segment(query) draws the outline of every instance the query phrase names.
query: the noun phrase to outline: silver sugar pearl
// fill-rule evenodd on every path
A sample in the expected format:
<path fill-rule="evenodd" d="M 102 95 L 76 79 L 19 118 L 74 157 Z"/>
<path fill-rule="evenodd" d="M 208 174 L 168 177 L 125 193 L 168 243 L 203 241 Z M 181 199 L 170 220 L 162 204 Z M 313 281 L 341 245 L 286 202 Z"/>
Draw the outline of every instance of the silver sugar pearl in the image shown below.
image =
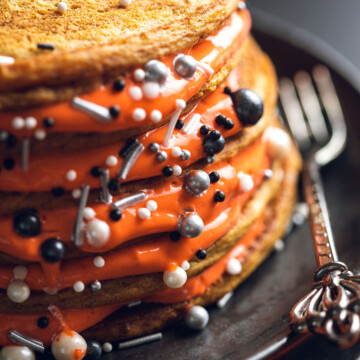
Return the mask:
<path fill-rule="evenodd" d="M 208 323 L 209 319 L 209 315 L 207 311 L 204 307 L 196 305 L 190 308 L 185 317 L 185 321 L 188 327 L 192 329 L 199 330 L 205 328 Z"/>
<path fill-rule="evenodd" d="M 192 170 L 187 173 L 186 178 L 186 190 L 191 194 L 195 196 L 197 196 L 204 192 L 206 190 L 207 190 L 210 184 L 210 178 L 208 174 L 204 171 L 202 170 Z"/>
<path fill-rule="evenodd" d="M 157 143 L 154 142 L 150 144 L 148 148 L 152 153 L 156 153 L 158 152 L 160 147 L 158 143 Z"/>
<path fill-rule="evenodd" d="M 181 156 L 180 154 L 180 158 L 183 160 L 187 160 L 190 159 L 191 155 L 190 151 L 188 150 L 183 150 Z"/>
<path fill-rule="evenodd" d="M 159 151 L 155 156 L 157 161 L 160 162 L 162 162 L 166 160 L 167 158 L 167 153 L 164 151 Z"/>
<path fill-rule="evenodd" d="M 180 55 L 176 56 L 174 60 L 173 65 L 175 72 L 181 77 L 187 79 L 191 79 L 193 76 L 197 68 L 197 63 L 193 57 L 192 56 L 180 54 Z"/>
<path fill-rule="evenodd" d="M 266 179 L 270 179 L 273 175 L 273 171 L 271 169 L 267 169 L 264 171 L 264 175 Z"/>
<path fill-rule="evenodd" d="M 91 282 L 90 285 L 90 289 L 95 292 L 101 290 L 101 285 L 100 281 L 96 280 L 95 280 Z"/>
<path fill-rule="evenodd" d="M 200 235 L 202 232 L 204 228 L 204 224 L 202 220 L 198 215 L 194 214 L 191 215 L 182 219 L 179 225 L 179 230 L 180 234 L 184 237 L 190 238 L 194 238 Z"/>
<path fill-rule="evenodd" d="M 157 60 L 152 60 L 148 62 L 147 62 L 144 69 L 145 71 L 145 80 L 160 83 L 164 83 L 168 74 L 168 70 L 167 66 L 163 63 Z"/>
<path fill-rule="evenodd" d="M 0 131 L 0 141 L 5 141 L 8 137 L 8 132 L 4 130 L 5 131 Z"/>

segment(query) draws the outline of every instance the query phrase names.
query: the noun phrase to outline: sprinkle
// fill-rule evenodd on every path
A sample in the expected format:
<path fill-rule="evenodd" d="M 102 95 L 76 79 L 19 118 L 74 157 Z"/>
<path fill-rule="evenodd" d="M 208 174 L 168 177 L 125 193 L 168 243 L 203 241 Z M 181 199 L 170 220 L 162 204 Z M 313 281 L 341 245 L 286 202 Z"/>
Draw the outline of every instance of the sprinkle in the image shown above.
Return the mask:
<path fill-rule="evenodd" d="M 150 117 L 151 117 L 152 122 L 157 123 L 161 121 L 162 119 L 162 113 L 158 110 L 153 110 L 151 113 Z"/>
<path fill-rule="evenodd" d="M 172 150 L 172 155 L 175 157 L 180 157 L 182 153 L 182 152 L 181 148 L 176 146 L 176 148 L 175 146 Z"/>
<path fill-rule="evenodd" d="M 186 105 L 185 101 L 181 99 L 177 99 L 176 102 L 176 110 L 172 116 L 168 125 L 168 126 L 164 141 L 164 146 L 166 147 L 169 145 L 170 139 L 174 130 L 176 124 L 183 109 L 184 110 L 186 106 Z"/>
<path fill-rule="evenodd" d="M 76 246 L 78 246 L 82 245 L 82 239 L 81 234 L 82 230 L 83 216 L 84 211 L 87 201 L 89 193 L 90 187 L 88 184 L 82 186 L 80 199 L 77 216 L 76 219 L 73 233 L 72 240 Z"/>
<path fill-rule="evenodd" d="M 46 117 L 43 121 L 43 125 L 48 128 L 49 128 L 53 127 L 55 122 L 53 118 L 51 117 Z"/>
<path fill-rule="evenodd" d="M 136 101 L 141 100 L 143 96 L 143 94 L 141 88 L 136 86 L 133 86 L 129 88 L 129 94 L 132 99 Z"/>
<path fill-rule="evenodd" d="M 51 44 L 42 43 L 38 43 L 37 46 L 38 49 L 43 50 L 55 50 L 55 45 Z"/>
<path fill-rule="evenodd" d="M 74 181 L 76 179 L 77 175 L 76 171 L 74 170 L 69 170 L 66 174 L 66 179 L 69 181 Z"/>
<path fill-rule="evenodd" d="M 274 247 L 277 252 L 280 252 L 284 250 L 285 246 L 285 245 L 282 239 L 277 239 L 279 240 L 276 240 Z"/>
<path fill-rule="evenodd" d="M 79 189 L 74 189 L 72 192 L 72 196 L 75 200 L 76 199 L 80 198 L 81 194 L 81 190 Z"/>
<path fill-rule="evenodd" d="M 121 166 L 118 171 L 118 178 L 122 180 L 125 180 L 130 170 L 135 163 L 137 159 L 140 155 L 143 150 L 144 150 L 144 147 L 140 142 L 137 147 L 125 158 Z"/>
<path fill-rule="evenodd" d="M 74 283 L 73 288 L 75 292 L 80 292 L 84 291 L 85 287 L 84 283 L 82 281 L 78 281 Z"/>
<path fill-rule="evenodd" d="M 110 167 L 117 165 L 118 161 L 117 157 L 112 155 L 110 156 L 108 156 L 106 160 L 106 165 Z"/>
<path fill-rule="evenodd" d="M 179 241 L 181 236 L 180 232 L 176 231 L 170 233 L 170 237 L 171 241 L 175 242 Z"/>
<path fill-rule="evenodd" d="M 46 134 L 45 130 L 39 129 L 35 131 L 34 135 L 35 139 L 41 141 L 45 139 L 46 138 Z"/>
<path fill-rule="evenodd" d="M 160 85 L 156 82 L 145 82 L 142 87 L 144 96 L 149 99 L 154 99 L 158 97 L 160 93 Z"/>
<path fill-rule="evenodd" d="M 177 165 L 174 165 L 173 168 L 173 175 L 176 176 L 180 176 L 182 174 L 182 170 L 181 166 Z"/>
<path fill-rule="evenodd" d="M 138 216 L 142 219 L 149 219 L 151 217 L 151 213 L 149 209 L 145 208 L 139 208 L 138 211 Z"/>
<path fill-rule="evenodd" d="M 181 267 L 186 271 L 190 269 L 190 264 L 189 262 L 185 260 L 185 261 L 182 262 Z"/>
<path fill-rule="evenodd" d="M 210 130 L 209 128 L 210 127 L 206 125 L 202 125 L 200 128 L 200 134 L 204 136 L 208 134 Z"/>
<path fill-rule="evenodd" d="M 158 143 L 152 142 L 154 143 L 151 143 L 148 147 L 149 151 L 153 153 L 157 153 L 158 152 L 160 147 Z"/>
<path fill-rule="evenodd" d="M 9 65 L 14 63 L 15 61 L 15 59 L 11 57 L 5 56 L 0 56 L 0 64 L 3 65 Z"/>
<path fill-rule="evenodd" d="M 133 76 L 135 81 L 141 82 L 142 81 L 145 79 L 145 71 L 142 69 L 140 68 L 135 70 Z"/>
<path fill-rule="evenodd" d="M 107 169 L 102 169 L 101 180 L 101 186 L 100 199 L 103 203 L 108 204 L 112 201 L 112 197 L 109 191 L 108 184 L 110 179 L 109 170 Z"/>
<path fill-rule="evenodd" d="M 222 309 L 223 308 L 224 308 L 229 301 L 233 295 L 233 292 L 228 292 L 230 293 L 225 294 L 222 298 L 218 300 L 216 304 L 217 304 L 218 308 Z"/>
<path fill-rule="evenodd" d="M 163 333 L 159 332 L 154 334 L 144 336 L 136 339 L 130 340 L 120 343 L 119 343 L 118 347 L 120 350 L 137 346 L 152 342 L 161 340 L 162 338 L 162 334 Z"/>
<path fill-rule="evenodd" d="M 27 129 L 31 129 L 35 128 L 37 124 L 37 120 L 33 117 L 27 117 L 25 120 L 25 128 Z"/>
<path fill-rule="evenodd" d="M 190 159 L 191 155 L 191 152 L 188 150 L 183 150 L 181 156 L 180 156 L 182 160 L 185 160 L 183 161 Z"/>
<path fill-rule="evenodd" d="M 122 211 L 119 209 L 115 209 L 111 210 L 109 215 L 111 220 L 115 221 L 119 221 L 121 219 L 122 215 Z"/>
<path fill-rule="evenodd" d="M 105 342 L 103 345 L 103 351 L 106 352 L 111 352 L 113 348 L 112 344 L 108 342 Z"/>
<path fill-rule="evenodd" d="M 0 141 L 4 141 L 7 140 L 7 139 L 9 135 L 7 131 L 3 130 L 4 131 L 0 131 Z"/>
<path fill-rule="evenodd" d="M 214 71 L 210 66 L 199 61 L 196 61 L 198 66 L 199 66 L 200 69 L 204 71 L 206 75 L 211 76 L 214 72 Z"/>
<path fill-rule="evenodd" d="M 113 83 L 113 87 L 114 91 L 119 92 L 123 90 L 125 88 L 126 84 L 124 80 L 123 79 L 119 79 L 117 80 Z"/>
<path fill-rule="evenodd" d="M 92 209 L 94 208 L 87 207 L 85 208 L 84 209 L 83 214 L 83 218 L 86 220 L 90 220 L 94 218 L 96 214 L 94 210 Z"/>
<path fill-rule="evenodd" d="M 125 6 L 125 7 L 130 5 L 132 0 L 120 0 L 120 4 L 121 6 Z"/>
<path fill-rule="evenodd" d="M 151 212 L 156 211 L 158 206 L 156 201 L 152 200 L 149 200 L 146 204 L 146 208 L 150 210 Z"/>
<path fill-rule="evenodd" d="M 219 181 L 220 177 L 219 173 L 214 171 L 209 174 L 210 180 L 211 183 L 215 183 L 215 182 Z"/>
<path fill-rule="evenodd" d="M 239 181 L 239 186 L 241 191 L 247 192 L 253 189 L 254 185 L 254 182 L 251 176 L 247 174 L 243 174 L 241 171 L 238 175 Z"/>
<path fill-rule="evenodd" d="M 182 287 L 186 282 L 187 280 L 187 274 L 184 269 L 180 267 L 176 267 L 176 269 L 171 271 L 165 271 L 163 274 L 163 278 L 164 284 L 168 287 L 173 289 Z"/>
<path fill-rule="evenodd" d="M 14 168 L 15 164 L 15 162 L 13 158 L 5 158 L 3 162 L 3 165 L 6 170 L 12 170 Z"/>
<path fill-rule="evenodd" d="M 28 271 L 26 267 L 18 265 L 13 270 L 14 278 L 16 279 L 23 280 L 27 277 Z"/>
<path fill-rule="evenodd" d="M 103 257 L 101 256 L 96 256 L 93 261 L 94 266 L 100 268 L 104 267 L 105 263 L 105 261 Z"/>
<path fill-rule="evenodd" d="M 227 118 L 224 123 L 224 128 L 227 130 L 229 130 L 233 128 L 234 127 L 234 123 L 232 119 L 228 118 Z"/>
<path fill-rule="evenodd" d="M 16 118 L 13 118 L 12 122 L 12 126 L 15 130 L 19 130 L 23 128 L 24 128 L 25 124 L 25 120 L 23 118 L 19 117 L 14 117 Z"/>
<path fill-rule="evenodd" d="M 55 187 L 54 189 L 53 187 L 51 191 L 52 193 L 55 197 L 59 197 L 63 195 L 65 192 L 64 188 L 62 187 Z"/>
<path fill-rule="evenodd" d="M 120 107 L 118 105 L 114 105 L 109 108 L 109 112 L 112 118 L 117 118 L 120 114 Z"/>
<path fill-rule="evenodd" d="M 167 158 L 167 153 L 164 151 L 159 151 L 155 156 L 155 157 L 158 162 L 162 162 L 166 160 Z"/>
<path fill-rule="evenodd" d="M 192 114 L 181 131 L 188 135 L 192 132 L 198 127 L 198 123 L 200 122 L 201 116 L 198 114 Z"/>
<path fill-rule="evenodd" d="M 138 301 L 134 301 L 130 303 L 126 306 L 128 306 L 128 308 L 140 305 L 142 303 L 141 300 L 136 300 Z"/>
<path fill-rule="evenodd" d="M 273 175 L 273 171 L 270 169 L 266 169 L 264 172 L 264 176 L 266 179 L 270 179 Z"/>
<path fill-rule="evenodd" d="M 173 170 L 171 166 L 167 165 L 168 166 L 165 166 L 162 170 L 163 175 L 167 177 L 171 177 L 169 176 L 173 175 Z"/>
<path fill-rule="evenodd" d="M 146 117 L 146 113 L 144 109 L 140 108 L 135 108 L 137 109 L 134 109 L 132 116 L 135 121 L 139 122 L 144 121 Z"/>
<path fill-rule="evenodd" d="M 57 6 L 57 10 L 62 14 L 67 10 L 67 6 L 66 2 L 59 2 Z"/>
<path fill-rule="evenodd" d="M 133 137 L 131 137 L 126 140 L 124 147 L 120 150 L 119 155 L 124 158 L 128 157 L 138 146 L 140 143 L 137 138 Z"/>
<path fill-rule="evenodd" d="M 109 190 L 115 192 L 119 191 L 120 187 L 120 182 L 116 179 L 111 179 L 108 184 L 108 186 Z"/>
<path fill-rule="evenodd" d="M 247 8 L 246 2 L 244 1 L 240 1 L 237 6 L 238 11 L 239 10 L 243 10 Z"/>
<path fill-rule="evenodd" d="M 198 259 L 202 260 L 206 258 L 207 257 L 207 253 L 206 250 L 202 249 L 199 249 L 196 253 L 196 257 L 197 255 Z"/>
<path fill-rule="evenodd" d="M 217 202 L 223 202 L 225 199 L 225 195 L 223 191 L 221 191 L 217 190 L 214 196 L 214 201 Z"/>
<path fill-rule="evenodd" d="M 110 110 L 105 107 L 99 105 L 82 99 L 78 97 L 75 97 L 71 102 L 71 106 L 76 109 L 82 111 L 88 115 L 92 117 L 97 121 L 103 123 L 107 123 L 112 122 L 113 118 L 110 113 Z"/>
<path fill-rule="evenodd" d="M 179 130 L 181 130 L 184 126 L 184 121 L 180 119 L 176 122 L 175 128 Z"/>
<path fill-rule="evenodd" d="M 102 286 L 100 281 L 96 280 L 93 280 L 90 284 L 90 289 L 94 292 L 100 291 Z"/>
<path fill-rule="evenodd" d="M 27 171 L 28 169 L 29 160 L 30 146 L 30 139 L 23 139 L 21 146 L 21 167 L 23 171 Z"/>
<path fill-rule="evenodd" d="M 44 345 L 41 341 L 31 337 L 27 335 L 25 335 L 15 330 L 10 330 L 8 334 L 9 339 L 14 343 L 18 345 L 22 345 L 27 347 L 33 350 L 37 351 L 41 353 L 44 353 L 45 349 Z"/>
<path fill-rule="evenodd" d="M 134 194 L 133 194 L 116 201 L 112 204 L 112 208 L 114 209 L 118 208 L 120 209 L 124 209 L 128 207 L 133 206 L 145 200 L 146 200 L 147 196 L 144 192 L 139 192 Z"/>
<path fill-rule="evenodd" d="M 220 114 L 216 116 L 215 120 L 218 125 L 224 125 L 224 124 L 226 120 L 226 116 L 225 116 L 221 114 Z"/>
<path fill-rule="evenodd" d="M 232 275 L 236 275 L 240 274 L 242 270 L 242 266 L 239 260 L 234 258 L 230 258 L 232 259 L 229 259 L 226 266 L 226 270 L 228 274 Z"/>

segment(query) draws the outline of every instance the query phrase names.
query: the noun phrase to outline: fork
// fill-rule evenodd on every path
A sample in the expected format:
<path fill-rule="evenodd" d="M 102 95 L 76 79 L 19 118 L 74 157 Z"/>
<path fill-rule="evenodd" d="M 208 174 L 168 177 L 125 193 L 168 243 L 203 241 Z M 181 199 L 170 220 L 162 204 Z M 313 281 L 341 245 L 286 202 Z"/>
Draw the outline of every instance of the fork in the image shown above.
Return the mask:
<path fill-rule="evenodd" d="M 307 73 L 303 71 L 296 73 L 293 80 L 286 78 L 281 79 L 279 85 L 279 92 L 283 113 L 283 117 L 304 158 L 303 177 L 304 195 L 309 208 L 309 222 L 317 263 L 312 290 L 305 296 L 292 308 L 289 318 L 291 328 L 296 332 L 322 334 L 343 348 L 351 347 L 360 337 L 360 276 L 350 272 L 345 264 L 339 261 L 332 232 L 319 169 L 333 160 L 345 149 L 347 133 L 344 118 L 339 101 L 329 70 L 324 65 L 317 65 L 313 71 L 313 78 Z M 326 112 L 328 122 L 325 118 L 322 109 Z M 316 84 L 317 92 L 312 82 Z"/>

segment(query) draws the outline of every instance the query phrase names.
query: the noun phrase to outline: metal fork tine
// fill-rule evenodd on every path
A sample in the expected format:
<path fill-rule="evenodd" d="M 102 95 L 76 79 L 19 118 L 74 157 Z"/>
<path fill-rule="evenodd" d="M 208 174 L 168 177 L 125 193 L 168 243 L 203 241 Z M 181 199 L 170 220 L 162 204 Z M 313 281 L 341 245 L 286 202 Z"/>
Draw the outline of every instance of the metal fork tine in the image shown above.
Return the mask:
<path fill-rule="evenodd" d="M 279 82 L 279 95 L 281 102 L 285 115 L 286 120 L 289 126 L 290 130 L 296 141 L 301 150 L 306 150 L 310 145 L 310 140 L 308 135 L 308 131 L 303 115 L 296 93 L 295 88 L 293 83 L 290 79 L 286 78 L 282 78 Z"/>
<path fill-rule="evenodd" d="M 295 74 L 294 78 L 294 82 L 306 116 L 310 128 L 312 133 L 313 137 L 318 144 L 323 144 L 329 139 L 329 135 L 319 101 L 312 82 L 311 78 L 309 74 L 303 71 L 300 71 Z"/>

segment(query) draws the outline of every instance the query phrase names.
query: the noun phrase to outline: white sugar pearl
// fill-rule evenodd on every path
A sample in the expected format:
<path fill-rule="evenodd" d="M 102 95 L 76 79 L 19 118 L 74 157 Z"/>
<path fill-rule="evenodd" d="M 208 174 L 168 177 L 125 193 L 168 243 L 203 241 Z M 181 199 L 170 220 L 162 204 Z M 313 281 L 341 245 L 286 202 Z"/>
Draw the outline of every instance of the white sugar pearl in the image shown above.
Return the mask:
<path fill-rule="evenodd" d="M 135 81 L 136 81 L 140 82 L 144 80 L 145 76 L 145 71 L 142 69 L 136 69 L 134 72 L 133 76 L 134 76 Z"/>
<path fill-rule="evenodd" d="M 66 179 L 69 181 L 74 181 L 76 179 L 77 175 L 76 171 L 74 170 L 69 170 L 66 174 Z"/>
<path fill-rule="evenodd" d="M 73 284 L 73 288 L 75 292 L 80 292 L 84 291 L 85 287 L 85 285 L 82 281 L 78 281 Z"/>
<path fill-rule="evenodd" d="M 23 128 L 24 128 L 25 124 L 25 120 L 23 118 L 19 117 L 14 117 L 16 118 L 13 118 L 12 122 L 12 126 L 15 130 L 19 130 Z"/>
<path fill-rule="evenodd" d="M 94 247 L 98 248 L 103 246 L 108 242 L 110 235 L 110 230 L 109 225 L 105 222 L 101 220 L 94 218 L 96 219 L 93 219 L 87 224 L 86 229 L 86 234 L 87 242 Z"/>
<path fill-rule="evenodd" d="M 230 259 L 229 259 L 227 263 L 226 268 L 227 273 L 231 275 L 235 275 L 240 274 L 242 270 L 242 266 L 239 260 L 234 258 Z"/>
<path fill-rule="evenodd" d="M 185 271 L 182 267 L 177 267 L 175 270 L 171 271 L 165 271 L 163 274 L 163 280 L 166 286 L 170 288 L 179 288 L 183 286 L 186 283 L 187 279 L 187 275 Z"/>
<path fill-rule="evenodd" d="M 105 263 L 105 259 L 101 256 L 96 256 L 93 261 L 94 266 L 99 268 L 104 267 Z"/>
<path fill-rule="evenodd" d="M 156 211 L 158 206 L 156 201 L 152 200 L 149 200 L 146 204 L 146 208 L 151 211 L 151 212 Z"/>
<path fill-rule="evenodd" d="M 246 192 L 252 190 L 254 186 L 254 182 L 251 176 L 247 174 L 240 173 L 239 175 L 238 173 L 239 183 L 239 187 L 241 191 Z"/>
<path fill-rule="evenodd" d="M 0 64 L 5 65 L 9 65 L 14 63 L 15 61 L 16 60 L 12 57 L 6 56 L 0 56 Z"/>
<path fill-rule="evenodd" d="M 182 170 L 181 166 L 177 165 L 174 165 L 173 168 L 173 175 L 176 176 L 180 176 L 182 174 Z"/>
<path fill-rule="evenodd" d="M 142 219 L 146 219 L 150 218 L 151 214 L 150 210 L 147 208 L 139 208 L 138 211 L 138 216 Z"/>
<path fill-rule="evenodd" d="M 110 156 L 108 156 L 106 160 L 106 165 L 112 167 L 110 166 L 114 166 L 117 165 L 118 161 L 117 157 L 112 155 Z"/>
<path fill-rule="evenodd" d="M 143 85 L 143 93 L 145 97 L 146 98 L 150 99 L 154 99 L 158 97 L 160 93 L 160 85 L 156 82 L 145 82 Z"/>
<path fill-rule="evenodd" d="M 83 218 L 87 220 L 89 220 L 94 219 L 94 218 L 96 214 L 94 210 L 92 209 L 94 208 L 87 207 L 85 208 L 84 209 L 83 214 Z"/>
<path fill-rule="evenodd" d="M 26 267 L 24 266 L 19 266 L 21 265 L 17 266 L 13 269 L 13 272 L 15 279 L 23 280 L 27 277 L 28 271 Z"/>
<path fill-rule="evenodd" d="M 46 134 L 45 130 L 39 129 L 35 131 L 34 135 L 35 139 L 39 140 L 40 141 L 45 139 L 46 138 Z"/>
<path fill-rule="evenodd" d="M 268 146 L 268 151 L 271 158 L 277 158 L 282 159 L 286 156 L 290 149 L 291 145 L 291 141 L 289 135 L 283 130 L 279 128 L 273 127 L 268 127 L 265 132 L 263 138 Z"/>
<path fill-rule="evenodd" d="M 152 122 L 157 123 L 161 121 L 162 119 L 162 113 L 158 110 L 153 110 L 151 113 L 151 118 Z"/>
<path fill-rule="evenodd" d="M 186 103 L 185 101 L 181 99 L 177 99 L 176 101 L 176 105 L 178 109 L 184 110 L 186 107 Z"/>
<path fill-rule="evenodd" d="M 190 264 L 189 262 L 185 260 L 185 261 L 182 262 L 181 267 L 182 268 L 186 271 L 190 269 Z"/>
<path fill-rule="evenodd" d="M 35 360 L 35 355 L 33 351 L 27 347 L 23 346 L 4 346 L 1 350 L 0 355 L 0 359 L 3 360 Z"/>
<path fill-rule="evenodd" d="M 182 153 L 182 152 L 181 148 L 176 146 L 177 147 L 172 148 L 172 155 L 175 157 L 180 157 Z"/>
<path fill-rule="evenodd" d="M 29 298 L 30 294 L 30 289 L 28 285 L 21 280 L 13 280 L 9 285 L 7 289 L 7 295 L 11 301 L 15 302 L 16 303 L 21 303 L 25 301 Z"/>
<path fill-rule="evenodd" d="M 284 250 L 285 246 L 285 245 L 282 239 L 278 239 L 278 241 L 277 239 L 274 246 L 275 250 L 279 252 Z"/>
<path fill-rule="evenodd" d="M 120 0 L 120 5 L 123 6 L 129 6 L 130 5 L 132 0 Z"/>
<path fill-rule="evenodd" d="M 143 96 L 143 94 L 141 88 L 136 86 L 133 86 L 129 88 L 129 94 L 132 99 L 136 101 L 141 100 Z"/>
<path fill-rule="evenodd" d="M 67 10 L 67 6 L 66 2 L 61 2 L 63 1 L 59 2 L 57 6 L 57 10 L 61 13 L 63 13 Z"/>
<path fill-rule="evenodd" d="M 80 360 L 85 357 L 87 348 L 87 344 L 84 338 L 80 335 L 74 331 L 70 330 L 65 330 L 57 335 L 53 341 L 51 347 L 51 351 L 56 360 Z"/>
<path fill-rule="evenodd" d="M 37 120 L 33 117 L 27 117 L 25 120 L 25 126 L 27 129 L 31 129 L 35 128 L 37 124 Z"/>
<path fill-rule="evenodd" d="M 196 305 L 197 306 L 192 306 L 187 313 L 185 317 L 185 321 L 188 327 L 192 329 L 199 330 L 205 328 L 208 323 L 209 319 L 209 315 L 207 311 L 204 307 Z"/>
<path fill-rule="evenodd" d="M 72 196 L 75 200 L 76 199 L 80 198 L 81 194 L 81 190 L 79 189 L 74 189 L 72 192 Z"/>
<path fill-rule="evenodd" d="M 111 352 L 113 348 L 111 343 L 107 342 L 106 341 L 103 345 L 103 351 L 106 352 Z"/>
<path fill-rule="evenodd" d="M 146 116 L 146 113 L 144 109 L 140 108 L 136 108 L 133 112 L 133 119 L 136 121 L 140 122 L 144 120 L 145 120 Z"/>

